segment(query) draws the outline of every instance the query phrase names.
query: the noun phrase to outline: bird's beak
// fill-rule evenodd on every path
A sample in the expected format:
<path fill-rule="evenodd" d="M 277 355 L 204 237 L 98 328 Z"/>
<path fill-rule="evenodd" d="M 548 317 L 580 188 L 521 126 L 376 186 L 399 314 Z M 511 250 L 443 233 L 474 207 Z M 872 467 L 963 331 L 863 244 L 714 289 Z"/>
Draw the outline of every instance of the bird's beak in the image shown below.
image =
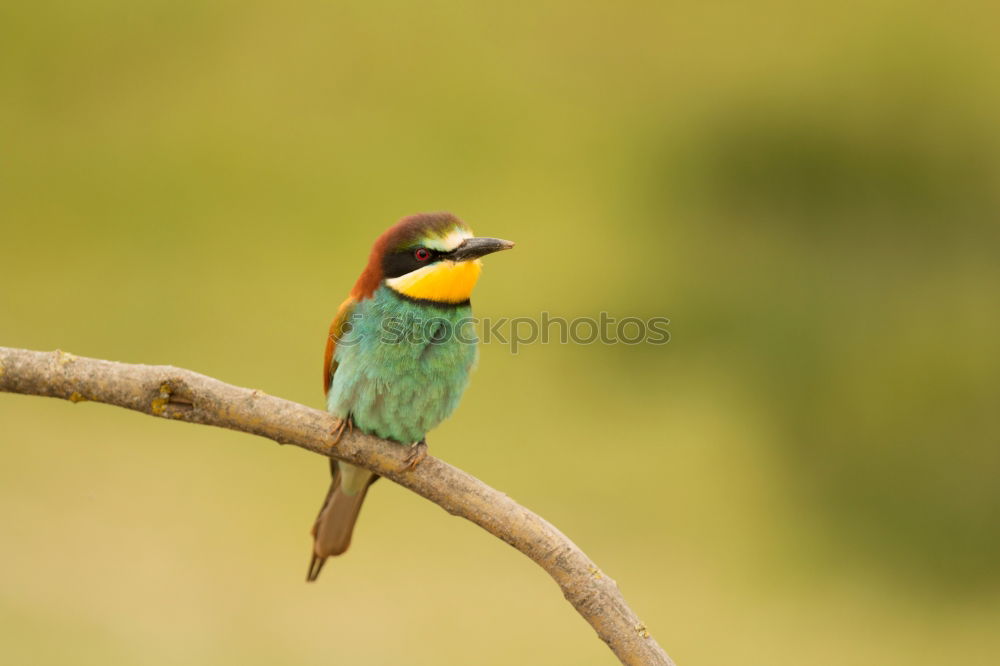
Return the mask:
<path fill-rule="evenodd" d="M 447 255 L 447 258 L 456 261 L 463 261 L 475 259 L 497 251 L 506 250 L 513 248 L 515 244 L 510 241 L 492 238 L 468 238 L 454 250 Z"/>

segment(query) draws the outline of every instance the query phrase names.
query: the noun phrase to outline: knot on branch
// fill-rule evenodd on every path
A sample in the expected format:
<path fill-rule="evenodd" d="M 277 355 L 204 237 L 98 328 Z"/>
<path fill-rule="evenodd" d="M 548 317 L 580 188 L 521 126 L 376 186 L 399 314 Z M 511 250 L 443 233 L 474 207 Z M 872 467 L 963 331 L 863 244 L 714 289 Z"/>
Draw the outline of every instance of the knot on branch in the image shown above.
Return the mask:
<path fill-rule="evenodd" d="M 194 405 L 193 400 L 182 382 L 167 380 L 160 384 L 158 392 L 150 402 L 150 410 L 153 415 L 168 418 L 181 418 L 186 413 L 193 409 Z"/>

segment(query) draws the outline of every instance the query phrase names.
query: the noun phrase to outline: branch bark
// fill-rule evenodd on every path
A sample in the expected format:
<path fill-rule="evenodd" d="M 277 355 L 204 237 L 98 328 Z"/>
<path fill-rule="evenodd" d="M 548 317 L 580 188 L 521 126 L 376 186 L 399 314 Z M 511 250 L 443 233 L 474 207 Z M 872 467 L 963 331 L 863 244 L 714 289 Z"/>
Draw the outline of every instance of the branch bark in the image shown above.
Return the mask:
<path fill-rule="evenodd" d="M 452 514 L 466 518 L 532 559 L 556 581 L 566 598 L 624 664 L 674 665 L 624 600 L 614 580 L 607 576 L 569 539 L 550 523 L 471 475 L 429 455 L 415 470 L 406 471 L 404 446 L 358 432 L 346 433 L 335 447 L 329 446 L 334 419 L 327 413 L 251 389 L 237 387 L 188 370 L 173 367 L 129 364 L 79 357 L 59 351 L 46 352 L 0 347 L 0 391 L 67 399 L 73 402 L 92 401 L 123 407 L 157 417 L 231 429 L 257 435 L 365 467 L 430 500 Z"/>

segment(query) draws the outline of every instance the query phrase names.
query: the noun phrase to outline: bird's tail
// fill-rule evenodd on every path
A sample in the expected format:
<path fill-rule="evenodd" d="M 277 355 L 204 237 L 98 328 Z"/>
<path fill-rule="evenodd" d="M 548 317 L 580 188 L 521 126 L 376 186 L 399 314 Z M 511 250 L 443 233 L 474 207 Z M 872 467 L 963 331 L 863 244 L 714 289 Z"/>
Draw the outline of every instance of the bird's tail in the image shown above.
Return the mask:
<path fill-rule="evenodd" d="M 379 477 L 370 471 L 331 459 L 332 480 L 331 485 L 312 530 L 314 541 L 313 551 L 307 575 L 307 581 L 315 581 L 328 557 L 343 554 L 349 547 L 353 530 L 368 488 Z"/>

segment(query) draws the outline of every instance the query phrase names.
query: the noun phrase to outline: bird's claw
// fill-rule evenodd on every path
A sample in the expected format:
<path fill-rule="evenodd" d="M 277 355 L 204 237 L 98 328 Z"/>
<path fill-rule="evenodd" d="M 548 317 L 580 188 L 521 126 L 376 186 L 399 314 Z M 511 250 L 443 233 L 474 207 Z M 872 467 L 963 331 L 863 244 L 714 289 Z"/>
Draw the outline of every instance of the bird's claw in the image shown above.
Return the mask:
<path fill-rule="evenodd" d="M 404 471 L 410 471 L 416 468 L 428 455 L 428 446 L 424 440 L 418 442 L 411 445 L 410 450 L 405 460 L 406 464 Z"/>
<path fill-rule="evenodd" d="M 345 431 L 348 430 L 353 434 L 353 421 L 350 416 L 341 419 L 337 419 L 337 423 L 331 433 L 333 437 L 333 441 L 331 442 L 331 446 L 336 446 L 341 439 Z"/>

